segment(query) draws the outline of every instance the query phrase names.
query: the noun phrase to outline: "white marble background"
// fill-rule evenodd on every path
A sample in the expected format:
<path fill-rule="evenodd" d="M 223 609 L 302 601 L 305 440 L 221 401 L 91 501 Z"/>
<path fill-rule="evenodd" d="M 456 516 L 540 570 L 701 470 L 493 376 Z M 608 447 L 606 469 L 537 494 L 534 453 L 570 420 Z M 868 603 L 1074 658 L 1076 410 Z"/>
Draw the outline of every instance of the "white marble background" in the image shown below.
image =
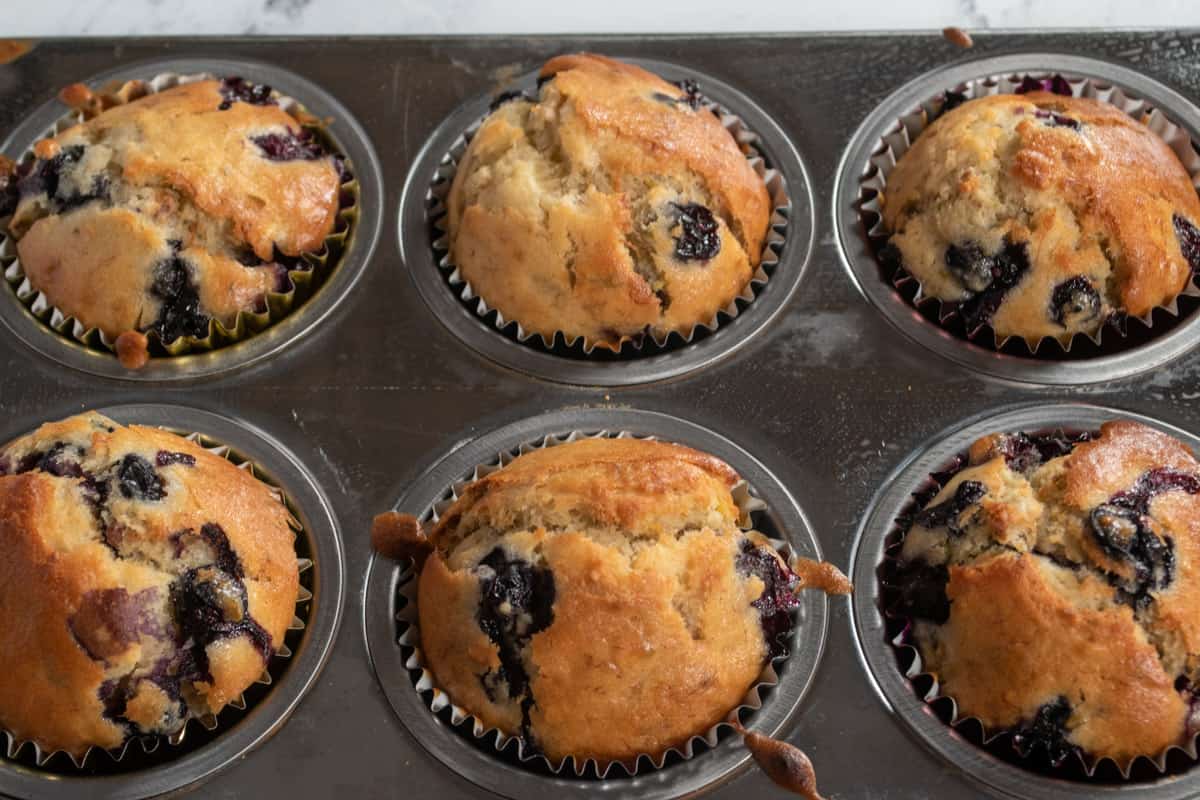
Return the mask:
<path fill-rule="evenodd" d="M 257 34 L 261 35 L 519 33 L 802 31 L 941 28 L 952 24 L 969 29 L 1096 27 L 1200 27 L 1200 0 L 586 0 L 510 0 L 501 3 L 482 0 L 51 0 L 0 0 L 0 7 L 10 6 L 0 36 Z"/>

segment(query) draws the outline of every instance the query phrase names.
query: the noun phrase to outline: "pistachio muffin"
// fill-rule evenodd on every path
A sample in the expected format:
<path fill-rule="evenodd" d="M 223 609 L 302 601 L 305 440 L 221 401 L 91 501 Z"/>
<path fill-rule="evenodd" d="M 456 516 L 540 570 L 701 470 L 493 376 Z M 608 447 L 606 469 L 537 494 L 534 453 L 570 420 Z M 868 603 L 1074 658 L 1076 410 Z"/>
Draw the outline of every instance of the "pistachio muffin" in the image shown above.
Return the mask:
<path fill-rule="evenodd" d="M 1066 344 L 1076 334 L 1095 336 L 1106 321 L 1145 316 L 1156 307 L 1169 304 L 1185 287 L 1200 262 L 1200 201 L 1187 171 L 1164 140 L 1111 104 L 1035 90 L 1027 94 L 1004 94 L 965 101 L 933 122 L 901 157 L 888 177 L 883 198 L 883 223 L 891 237 L 880 258 L 898 265 L 920 282 L 923 294 L 956 307 L 970 335 L 989 324 L 1000 339 L 1019 336 L 1034 346 L 1047 336 Z"/>
<path fill-rule="evenodd" d="M 718 459 L 674 444 L 632 439 L 588 439 L 530 452 L 468 486 L 423 539 L 428 548 L 421 561 L 417 605 L 420 645 L 436 686 L 486 725 L 523 738 L 527 750 L 540 751 L 554 763 L 564 760 L 631 763 L 642 753 L 656 757 L 729 718 L 770 660 L 783 655 L 797 591 L 805 584 L 760 534 L 738 528 L 740 512 L 731 492 L 739 477 Z M 374 538 L 379 545 L 381 523 L 396 521 L 391 513 L 377 518 Z"/>
<path fill-rule="evenodd" d="M 64 91 L 64 100 L 83 108 L 89 119 L 35 145 L 35 160 L 23 163 L 8 182 L 9 227 L 28 281 L 64 314 L 114 340 L 125 332 L 153 333 L 166 345 L 182 337 L 207 338 L 213 319 L 233 330 L 239 313 L 266 313 L 268 293 L 292 290 L 288 270 L 308 268 L 298 257 L 320 251 L 335 227 L 342 179 L 340 161 L 295 117 L 280 107 L 270 88 L 235 78 L 192 82 L 149 95 L 144 83 L 127 83 L 116 96 L 95 95 L 79 84 Z"/>
<path fill-rule="evenodd" d="M 226 460 L 181 437 L 157 429 L 120 425 L 99 414 L 87 413 L 44 426 L 0 449 L 0 619 L 0 728 L 20 741 L 33 740 L 46 752 L 64 751 L 79 759 L 92 747 L 117 748 L 130 736 L 175 733 L 192 717 L 217 713 L 260 677 L 294 617 L 299 585 L 296 556 L 286 507 L 267 486 Z"/>
<path fill-rule="evenodd" d="M 937 676 L 940 695 L 955 699 L 959 717 L 977 717 L 990 733 L 1010 732 L 1018 753 L 1057 765 L 1076 752 L 1088 763 L 1107 757 L 1124 769 L 1139 755 L 1155 758 L 1171 745 L 1182 745 L 1196 732 L 1192 714 L 1200 673 L 1200 467 L 1187 447 L 1165 434 L 1133 421 L 1107 422 L 1096 436 L 997 434 L 973 443 L 968 461 L 917 514 L 903 541 L 899 566 L 888 580 L 898 614 L 914 621 L 910 634 L 922 658 L 924 671 Z"/>
<path fill-rule="evenodd" d="M 586 345 L 618 350 L 624 340 L 649 332 L 660 338 L 674 331 L 689 336 L 695 326 L 709 322 L 741 293 L 755 273 L 768 229 L 772 206 L 765 184 L 719 119 L 702 105 L 694 83 L 673 84 L 637 67 L 594 54 L 558 56 L 543 65 L 537 97 L 516 96 L 501 105 L 483 122 L 459 164 L 447 202 L 450 257 L 475 293 L 504 316 L 550 342 L 559 331 L 571 342 L 582 336 Z"/>

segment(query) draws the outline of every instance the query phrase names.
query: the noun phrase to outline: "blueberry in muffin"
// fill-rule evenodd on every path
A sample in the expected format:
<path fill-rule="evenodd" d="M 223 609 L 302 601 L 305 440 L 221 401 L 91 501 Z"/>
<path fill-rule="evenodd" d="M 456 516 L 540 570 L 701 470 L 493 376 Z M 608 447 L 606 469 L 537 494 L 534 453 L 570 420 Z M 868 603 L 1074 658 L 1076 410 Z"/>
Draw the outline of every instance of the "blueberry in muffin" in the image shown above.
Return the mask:
<path fill-rule="evenodd" d="M 586 345 L 618 350 L 623 342 L 649 332 L 659 339 L 675 331 L 687 337 L 697 325 L 707 324 L 745 289 L 759 262 L 772 210 L 768 190 L 733 137 L 702 103 L 695 83 L 672 84 L 637 67 L 594 54 L 556 56 L 543 66 L 537 97 L 516 96 L 499 105 L 481 125 L 459 164 L 447 202 L 450 257 L 476 294 L 508 319 L 551 342 L 558 331 L 571 343 L 581 336 Z"/>
<path fill-rule="evenodd" d="M 437 687 L 486 725 L 523 738 L 526 749 L 542 752 L 554 764 L 571 755 L 577 763 L 631 763 L 642 753 L 655 758 L 728 718 L 771 660 L 785 655 L 798 590 L 809 585 L 844 593 L 849 585 L 829 564 L 797 564 L 803 573 L 823 572 L 834 581 L 806 580 L 790 568 L 762 535 L 739 528 L 739 509 L 730 490 L 739 480 L 731 468 L 715 458 L 678 445 L 635 439 L 587 439 L 530 452 L 468 486 L 427 533 L 411 517 L 390 513 L 378 517 L 372 534 L 378 550 L 393 556 L 416 555 L 420 570 L 417 603 L 421 651 Z"/>
<path fill-rule="evenodd" d="M 282 645 L 298 596 L 297 562 L 287 508 L 267 486 L 230 462 L 181 437 L 156 429 L 120 425 L 99 414 L 87 413 L 44 426 L 0 449 L 0 615 L 0 674 L 0 728 L 20 741 L 33 740 L 46 752 L 65 751 L 78 760 L 92 747 L 117 748 L 130 736 L 174 733 L 191 717 L 217 713 L 261 676 L 269 658 Z"/>
<path fill-rule="evenodd" d="M 891 236 L 879 256 L 885 265 L 898 266 L 920 282 L 922 293 L 956 310 L 970 336 L 989 325 L 999 340 L 1018 336 L 1034 347 L 1045 337 L 1067 344 L 1077 333 L 1095 337 L 1106 322 L 1146 316 L 1156 307 L 1172 303 L 1200 265 L 1200 202 L 1188 173 L 1163 139 L 1109 103 L 1047 92 L 1035 83 L 1033 91 L 947 103 L 948 110 L 919 135 L 888 176 L 882 201 L 884 226 Z"/>
<path fill-rule="evenodd" d="M 913 622 L 909 637 L 922 656 L 922 670 L 937 677 L 940 695 L 956 700 L 959 718 L 978 718 L 990 734 L 1008 733 L 1016 753 L 1055 767 L 1077 753 L 1086 765 L 1110 758 L 1124 771 L 1136 756 L 1158 757 L 1168 746 L 1185 744 L 1196 732 L 1192 711 L 1200 678 L 1200 492 L 1200 465 L 1186 446 L 1162 432 L 1129 420 L 1104 424 L 1096 436 L 993 434 L 972 444 L 967 461 L 913 517 L 893 570 L 885 579 L 892 612 Z"/>
<path fill-rule="evenodd" d="M 279 105 L 271 88 L 236 78 L 190 82 L 153 94 L 141 82 L 126 83 L 116 95 L 94 94 L 79 84 L 64 90 L 64 100 L 83 109 L 88 119 L 34 145 L 34 160 L 24 162 L 8 177 L 5 206 L 23 270 L 32 286 L 44 294 L 51 305 L 86 328 L 100 330 L 111 343 L 126 332 L 152 333 L 165 346 L 184 338 L 206 340 L 214 320 L 233 332 L 240 314 L 267 313 L 268 294 L 292 291 L 289 271 L 310 268 L 301 256 L 322 251 L 339 213 L 342 164 L 307 126 Z"/>

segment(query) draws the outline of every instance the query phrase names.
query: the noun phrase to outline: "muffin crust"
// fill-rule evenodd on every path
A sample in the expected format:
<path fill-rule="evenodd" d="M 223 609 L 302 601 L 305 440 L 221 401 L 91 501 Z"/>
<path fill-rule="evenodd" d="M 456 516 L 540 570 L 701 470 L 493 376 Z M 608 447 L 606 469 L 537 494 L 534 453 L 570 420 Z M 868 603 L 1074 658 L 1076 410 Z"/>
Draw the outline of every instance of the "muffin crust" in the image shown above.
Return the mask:
<path fill-rule="evenodd" d="M 478 295 L 508 318 L 549 340 L 558 332 L 596 346 L 618 349 L 623 340 L 647 332 L 689 334 L 695 326 L 712 320 L 749 282 L 759 261 L 771 212 L 768 191 L 737 144 L 713 114 L 698 104 L 694 86 L 681 88 L 637 67 L 590 53 L 556 57 L 545 64 L 537 100 L 517 98 L 497 108 L 478 130 L 460 164 L 447 202 L 451 258 Z"/>
<path fill-rule="evenodd" d="M 90 413 L 48 424 L 0 449 L 0 616 L 0 670 L 9 678 L 0 683 L 0 726 L 21 741 L 34 740 L 46 752 L 62 750 L 79 759 L 91 747 L 116 748 L 130 735 L 172 733 L 193 716 L 218 712 L 261 675 L 270 655 L 279 647 L 295 611 L 298 588 L 296 557 L 286 509 L 265 485 L 231 463 L 182 438 L 157 429 L 121 426 L 98 414 Z"/>

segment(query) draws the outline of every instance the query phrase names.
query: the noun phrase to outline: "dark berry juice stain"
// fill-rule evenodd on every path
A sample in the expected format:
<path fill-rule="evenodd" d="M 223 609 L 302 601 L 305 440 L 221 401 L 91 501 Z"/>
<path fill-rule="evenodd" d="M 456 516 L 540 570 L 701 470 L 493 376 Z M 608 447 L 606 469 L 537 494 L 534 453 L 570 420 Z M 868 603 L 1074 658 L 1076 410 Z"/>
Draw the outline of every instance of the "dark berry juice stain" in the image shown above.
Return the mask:
<path fill-rule="evenodd" d="M 159 450 L 156 455 L 155 463 L 159 467 L 164 467 L 175 464 L 180 464 L 189 467 L 193 467 L 196 462 L 195 456 L 187 453 Z"/>
<path fill-rule="evenodd" d="M 1050 307 L 1051 318 L 1058 324 L 1070 328 L 1077 328 L 1089 325 L 1097 321 L 1101 312 L 1101 298 L 1089 279 L 1081 275 L 1071 278 L 1057 285 L 1052 292 Z"/>
<path fill-rule="evenodd" d="M 1013 91 L 1017 94 L 1025 94 L 1030 92 L 1043 91 L 1069 97 L 1074 94 L 1069 83 L 1061 74 L 1056 74 L 1050 78 L 1039 80 L 1028 76 L 1024 76 L 1019 86 Z"/>
<path fill-rule="evenodd" d="M 987 255 L 977 243 L 969 242 L 948 246 L 945 256 L 945 263 L 950 272 L 956 276 L 971 296 L 959 305 L 958 312 L 966 324 L 968 332 L 972 333 L 991 320 L 1009 290 L 1016 286 L 1029 268 L 1027 250 L 1024 243 L 1014 243 L 1006 239 L 1003 248 L 995 255 Z"/>
<path fill-rule="evenodd" d="M 81 160 L 85 149 L 83 145 L 73 145 L 62 149 L 51 158 L 34 162 L 29 172 L 19 179 L 18 188 L 22 196 L 36 195 L 44 192 L 51 198 L 57 197 L 61 175 L 64 170 L 71 170 Z"/>
<path fill-rule="evenodd" d="M 272 90 L 270 86 L 251 82 L 235 76 L 222 79 L 219 91 L 223 99 L 217 110 L 226 110 L 232 107 L 234 102 L 239 102 L 261 106 L 277 104 L 271 96 Z"/>
<path fill-rule="evenodd" d="M 915 524 L 928 529 L 947 527 L 952 535 L 961 536 L 963 532 L 958 523 L 958 517 L 964 510 L 980 501 L 987 494 L 987 488 L 982 482 L 967 480 L 958 485 L 953 496 L 935 506 L 925 509 L 915 516 Z"/>
<path fill-rule="evenodd" d="M 1187 219 L 1179 214 L 1175 214 L 1172 219 L 1177 238 L 1183 255 L 1189 264 L 1194 274 L 1200 274 L 1200 230 Z"/>
<path fill-rule="evenodd" d="M 1054 112 L 1043 109 L 1039 109 L 1034 112 L 1035 117 L 1042 120 L 1045 125 L 1049 127 L 1066 127 L 1077 131 L 1081 130 L 1082 124 L 1076 119 Z"/>
<path fill-rule="evenodd" d="M 719 253 L 721 245 L 718 225 L 711 211 L 707 208 L 699 204 L 676 205 L 681 234 L 675 241 L 675 255 L 682 260 L 709 260 Z"/>
<path fill-rule="evenodd" d="M 926 620 L 941 625 L 950 618 L 950 602 L 945 591 L 949 576 L 946 565 L 931 565 L 922 561 L 914 561 L 898 565 L 892 573 L 883 580 L 884 587 L 889 590 L 891 597 L 888 607 L 889 612 L 901 618 Z"/>
<path fill-rule="evenodd" d="M 704 102 L 704 99 L 697 82 L 692 79 L 684 79 L 675 83 L 683 93 L 679 100 L 680 102 L 685 103 L 694 110 L 698 110 Z"/>
<path fill-rule="evenodd" d="M 143 636 L 159 639 L 165 638 L 165 633 L 155 617 L 153 608 L 158 598 L 158 589 L 152 586 L 130 595 L 124 587 L 91 590 L 83 595 L 78 609 L 67 621 L 73 637 L 94 661 L 106 661 L 119 655 Z"/>
<path fill-rule="evenodd" d="M 162 480 L 150 462 L 138 455 L 131 453 L 124 456 L 117 469 L 116 476 L 119 490 L 125 498 L 141 501 L 159 501 L 167 495 Z"/>
<path fill-rule="evenodd" d="M 940 110 L 940 114 L 945 114 L 957 108 L 967 101 L 967 97 L 965 93 L 947 90 L 943 95 L 943 101 Z"/>
<path fill-rule="evenodd" d="M 998 447 L 1000 453 L 1004 458 L 1009 469 L 1027 475 L 1050 460 L 1070 454 L 1077 444 L 1091 440 L 1092 434 L 1088 432 L 1069 435 L 1060 430 L 1047 434 L 1028 434 L 1020 432 L 1003 436 Z"/>
<path fill-rule="evenodd" d="M 74 451 L 77 456 L 82 457 L 83 453 L 79 447 L 70 447 L 65 443 L 60 441 L 54 443 L 48 451 L 32 451 L 17 462 L 16 472 L 19 474 L 35 470 L 47 473 L 57 477 L 83 477 L 84 473 L 78 461 L 74 460 L 68 456 L 68 450 Z"/>
<path fill-rule="evenodd" d="M 1134 487 L 1111 497 L 1110 503 L 1134 510 L 1141 514 L 1148 514 L 1150 501 L 1159 494 L 1171 491 L 1183 491 L 1191 495 L 1200 494 L 1200 476 L 1168 468 L 1157 468 L 1148 471 L 1140 477 Z"/>
<path fill-rule="evenodd" d="M 1021 726 L 1013 733 L 1012 740 L 1013 747 L 1022 758 L 1031 758 L 1040 763 L 1053 768 L 1059 767 L 1067 758 L 1079 749 L 1068 740 L 1066 726 L 1072 711 L 1069 701 L 1064 696 L 1040 707 L 1033 720 Z"/>
<path fill-rule="evenodd" d="M 193 282 L 187 264 L 176 254 L 155 265 L 150 294 L 160 300 L 160 310 L 151 328 L 157 332 L 163 343 L 170 343 L 182 336 L 189 336 L 200 339 L 207 337 L 211 318 L 200 310 L 200 302 L 197 288 Z"/>
<path fill-rule="evenodd" d="M 528 747 L 536 746 L 530 730 L 529 711 L 535 704 L 522 654 L 533 635 L 547 628 L 552 622 L 556 588 L 553 574 L 549 569 L 533 565 L 523 559 L 509 557 L 501 547 L 496 547 L 481 560 L 477 571 L 480 593 L 477 621 L 481 629 L 497 647 L 500 666 L 494 675 L 490 673 L 480 677 L 490 696 L 496 695 L 501 681 L 507 684 L 507 696 L 512 699 L 520 698 L 522 711 L 522 734 Z"/>
<path fill-rule="evenodd" d="M 793 627 L 790 611 L 800 604 L 796 594 L 799 583 L 798 577 L 782 563 L 775 553 L 745 538 L 735 561 L 735 566 L 742 575 L 758 577 L 764 584 L 763 593 L 751 604 L 758 610 L 768 653 L 768 658 L 772 660 L 787 655 L 788 650 L 784 640 Z"/>
<path fill-rule="evenodd" d="M 324 147 L 318 138 L 309 130 L 301 128 L 300 132 L 289 130 L 284 133 L 271 133 L 250 137 L 252 142 L 257 146 L 264 157 L 269 160 L 284 162 L 298 160 L 317 160 L 327 155 Z"/>

